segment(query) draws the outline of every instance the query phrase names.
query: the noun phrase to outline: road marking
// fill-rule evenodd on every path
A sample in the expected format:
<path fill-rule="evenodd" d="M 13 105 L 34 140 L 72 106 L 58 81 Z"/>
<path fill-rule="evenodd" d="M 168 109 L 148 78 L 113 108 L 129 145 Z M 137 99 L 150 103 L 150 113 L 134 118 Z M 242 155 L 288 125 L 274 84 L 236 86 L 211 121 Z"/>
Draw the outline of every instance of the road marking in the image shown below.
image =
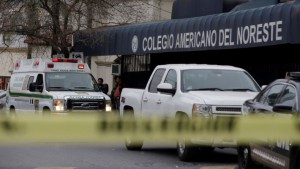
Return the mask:
<path fill-rule="evenodd" d="M 235 165 L 220 165 L 218 166 L 208 166 L 200 167 L 200 169 L 235 169 L 239 168 Z"/>
<path fill-rule="evenodd" d="M 34 168 L 37 169 L 77 169 L 74 167 L 36 167 L 38 168 Z"/>

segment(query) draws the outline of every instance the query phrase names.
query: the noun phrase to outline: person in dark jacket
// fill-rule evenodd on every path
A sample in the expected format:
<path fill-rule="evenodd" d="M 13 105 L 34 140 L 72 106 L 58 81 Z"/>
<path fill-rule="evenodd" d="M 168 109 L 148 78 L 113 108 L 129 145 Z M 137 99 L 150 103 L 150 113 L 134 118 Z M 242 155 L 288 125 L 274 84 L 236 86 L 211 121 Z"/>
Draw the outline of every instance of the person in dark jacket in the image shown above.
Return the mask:
<path fill-rule="evenodd" d="M 103 78 L 98 78 L 98 84 L 100 91 L 101 91 L 106 94 L 107 94 L 109 89 L 108 85 L 103 83 Z"/>
<path fill-rule="evenodd" d="M 123 87 L 124 89 L 124 83 L 123 85 L 122 80 L 120 76 L 118 76 L 115 78 L 116 84 L 115 89 L 113 95 L 114 93 L 113 98 L 114 96 L 114 102 L 116 110 L 120 111 L 119 110 L 120 102 L 120 97 Z"/>

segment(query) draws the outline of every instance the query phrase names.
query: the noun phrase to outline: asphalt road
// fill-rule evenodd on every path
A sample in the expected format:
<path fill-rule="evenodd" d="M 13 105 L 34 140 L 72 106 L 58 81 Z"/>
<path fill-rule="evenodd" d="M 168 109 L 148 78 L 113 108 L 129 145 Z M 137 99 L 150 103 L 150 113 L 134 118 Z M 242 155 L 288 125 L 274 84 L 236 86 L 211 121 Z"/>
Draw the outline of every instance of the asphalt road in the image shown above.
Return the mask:
<path fill-rule="evenodd" d="M 52 144 L 22 145 L 0 146 L 0 169 L 161 169 L 195 169 L 224 168 L 223 166 L 230 166 L 231 169 L 235 165 L 237 160 L 236 151 L 233 149 L 217 149 L 212 153 L 201 155 L 192 162 L 180 162 L 176 153 L 175 144 L 164 144 L 162 145 L 146 143 L 144 147 L 141 151 L 128 151 L 122 144 L 106 145 L 102 145 L 80 144 L 72 145 L 64 143 L 50 143 Z"/>

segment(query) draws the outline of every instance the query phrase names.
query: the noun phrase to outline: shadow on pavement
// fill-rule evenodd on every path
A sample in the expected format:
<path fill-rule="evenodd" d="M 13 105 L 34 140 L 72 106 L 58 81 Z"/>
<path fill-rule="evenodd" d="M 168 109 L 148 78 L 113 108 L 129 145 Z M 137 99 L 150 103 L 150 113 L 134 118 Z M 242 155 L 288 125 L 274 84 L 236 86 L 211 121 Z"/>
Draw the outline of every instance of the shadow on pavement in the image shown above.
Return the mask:
<path fill-rule="evenodd" d="M 201 162 L 219 164 L 217 163 L 224 164 L 237 164 L 237 154 L 235 149 L 231 148 L 220 149 L 216 148 L 215 150 L 211 152 L 201 151 L 198 152 L 195 158 L 190 161 L 191 162 Z M 177 158 L 177 150 L 174 148 L 144 148 L 140 151 L 144 151 L 146 153 L 154 153 L 161 156 L 161 155 Z"/>

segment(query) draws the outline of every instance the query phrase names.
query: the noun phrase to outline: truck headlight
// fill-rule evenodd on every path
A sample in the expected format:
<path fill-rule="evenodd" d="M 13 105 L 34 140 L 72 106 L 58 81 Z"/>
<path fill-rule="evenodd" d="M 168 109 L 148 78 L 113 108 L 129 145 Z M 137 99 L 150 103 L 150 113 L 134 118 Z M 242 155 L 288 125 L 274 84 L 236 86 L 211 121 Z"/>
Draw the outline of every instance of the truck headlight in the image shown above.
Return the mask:
<path fill-rule="evenodd" d="M 209 116 L 211 115 L 211 111 L 212 109 L 210 105 L 202 104 L 193 104 L 193 108 L 192 115 L 193 117 L 202 116 Z"/>
<path fill-rule="evenodd" d="M 111 102 L 110 101 L 106 101 L 105 111 L 110 112 L 108 111 L 112 111 Z"/>
<path fill-rule="evenodd" d="M 64 100 L 54 100 L 53 105 L 54 111 L 64 111 Z"/>

